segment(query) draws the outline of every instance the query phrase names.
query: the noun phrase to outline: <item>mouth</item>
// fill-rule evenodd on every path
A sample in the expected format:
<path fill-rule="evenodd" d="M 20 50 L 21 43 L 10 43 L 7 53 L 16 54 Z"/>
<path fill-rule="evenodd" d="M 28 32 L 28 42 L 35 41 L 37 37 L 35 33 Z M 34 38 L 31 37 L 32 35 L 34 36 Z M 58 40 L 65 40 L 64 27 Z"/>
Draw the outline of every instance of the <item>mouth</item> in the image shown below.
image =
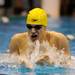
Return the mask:
<path fill-rule="evenodd" d="M 35 38 L 37 37 L 37 35 L 33 35 L 30 37 Z"/>
<path fill-rule="evenodd" d="M 33 34 L 32 36 L 31 34 L 31 39 L 34 41 L 38 39 L 38 35 L 37 34 Z"/>

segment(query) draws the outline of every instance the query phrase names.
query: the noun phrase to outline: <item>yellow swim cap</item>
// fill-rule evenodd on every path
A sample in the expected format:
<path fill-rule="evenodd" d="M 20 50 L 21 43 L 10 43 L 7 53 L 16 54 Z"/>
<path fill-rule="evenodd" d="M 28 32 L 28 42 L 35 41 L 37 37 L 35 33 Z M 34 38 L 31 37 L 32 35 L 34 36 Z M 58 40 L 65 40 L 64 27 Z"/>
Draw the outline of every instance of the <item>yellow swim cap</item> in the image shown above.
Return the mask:
<path fill-rule="evenodd" d="M 47 26 L 47 15 L 45 11 L 43 9 L 39 8 L 35 8 L 31 10 L 30 10 L 28 15 L 27 18 L 26 24 L 30 24 L 35 25 L 35 24 L 38 25 Z"/>

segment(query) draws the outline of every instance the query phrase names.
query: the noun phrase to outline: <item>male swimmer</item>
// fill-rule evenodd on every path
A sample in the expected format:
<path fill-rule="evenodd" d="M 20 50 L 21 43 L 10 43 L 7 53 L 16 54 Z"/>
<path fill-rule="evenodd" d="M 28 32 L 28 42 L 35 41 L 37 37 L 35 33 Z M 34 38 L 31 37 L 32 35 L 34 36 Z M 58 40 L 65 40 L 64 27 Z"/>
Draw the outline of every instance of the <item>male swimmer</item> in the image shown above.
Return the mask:
<path fill-rule="evenodd" d="M 49 63 L 50 65 L 51 61 L 49 58 L 50 55 L 52 56 L 50 53 L 49 55 L 49 50 L 47 48 L 47 43 L 48 45 L 48 46 L 52 47 L 56 47 L 56 49 L 60 51 L 61 50 L 65 51 L 64 52 L 65 57 L 66 56 L 70 56 L 69 47 L 69 43 L 66 37 L 67 36 L 65 36 L 61 33 L 53 31 L 48 31 L 46 30 L 48 18 L 47 19 L 47 15 L 46 13 L 43 9 L 39 8 L 35 8 L 31 10 L 30 10 L 27 16 L 26 23 L 26 27 L 28 28 L 28 32 L 20 33 L 16 34 L 12 37 L 9 45 L 10 53 L 14 55 L 14 54 L 19 56 L 20 62 L 25 63 L 26 66 L 32 68 L 30 67 L 34 67 L 33 66 L 34 61 L 36 63 L 40 63 L 40 64 L 44 62 L 42 61 Z"/>

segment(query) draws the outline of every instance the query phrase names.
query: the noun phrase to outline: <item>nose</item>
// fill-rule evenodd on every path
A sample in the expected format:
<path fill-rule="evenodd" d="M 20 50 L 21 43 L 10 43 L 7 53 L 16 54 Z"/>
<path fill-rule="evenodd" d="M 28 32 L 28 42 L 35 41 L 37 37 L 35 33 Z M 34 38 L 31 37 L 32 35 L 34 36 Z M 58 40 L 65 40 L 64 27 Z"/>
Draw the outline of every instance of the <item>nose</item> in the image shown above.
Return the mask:
<path fill-rule="evenodd" d="M 37 32 L 36 31 L 35 28 L 32 28 L 31 31 L 33 33 Z"/>

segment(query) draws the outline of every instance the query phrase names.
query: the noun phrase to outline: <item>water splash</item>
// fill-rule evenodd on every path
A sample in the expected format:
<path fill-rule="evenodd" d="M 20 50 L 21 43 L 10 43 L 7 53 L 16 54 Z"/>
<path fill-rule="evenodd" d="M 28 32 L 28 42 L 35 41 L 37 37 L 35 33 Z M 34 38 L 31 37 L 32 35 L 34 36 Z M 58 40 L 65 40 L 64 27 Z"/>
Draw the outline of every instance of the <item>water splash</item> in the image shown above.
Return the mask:
<path fill-rule="evenodd" d="M 69 65 L 65 64 L 70 61 L 70 56 L 65 56 L 64 53 L 63 49 L 61 50 L 57 50 L 57 48 L 55 46 L 51 47 L 47 41 L 43 41 L 41 44 L 38 40 L 36 41 L 35 42 L 33 45 L 30 46 L 34 46 L 34 51 L 32 48 L 33 52 L 29 55 L 30 57 L 29 62 L 30 62 L 35 66 L 38 59 L 40 59 L 44 57 L 45 55 L 49 57 L 50 58 L 46 60 L 50 60 L 50 64 L 51 62 L 55 67 L 59 67 L 59 66 L 63 67 L 67 67 Z M 18 60 L 18 56 L 12 56 L 9 54 L 0 54 L 0 64 L 3 64 L 1 65 L 6 64 L 10 64 L 8 66 L 16 67 L 16 66 L 20 64 L 20 61 Z M 32 44 L 32 43 L 31 42 L 31 44 Z M 41 48 L 40 49 L 40 47 L 41 47 Z M 30 49 L 31 49 L 31 48 L 30 47 Z"/>
<path fill-rule="evenodd" d="M 52 63 L 56 66 L 63 66 L 61 67 L 66 66 L 67 68 L 67 62 L 71 61 L 70 60 L 70 56 L 68 56 L 64 55 L 64 48 L 60 50 L 56 50 L 58 49 L 54 46 L 52 48 L 47 41 L 43 41 L 41 44 L 38 39 L 36 42 L 35 40 L 34 49 L 31 55 L 29 56 L 31 57 L 30 62 L 33 62 L 31 63 L 36 64 L 37 60 L 38 60 L 44 57 L 44 56 L 48 56 L 49 57 L 48 61 L 49 59 L 51 64 Z M 40 47 L 41 47 L 41 48 L 40 49 Z"/>

